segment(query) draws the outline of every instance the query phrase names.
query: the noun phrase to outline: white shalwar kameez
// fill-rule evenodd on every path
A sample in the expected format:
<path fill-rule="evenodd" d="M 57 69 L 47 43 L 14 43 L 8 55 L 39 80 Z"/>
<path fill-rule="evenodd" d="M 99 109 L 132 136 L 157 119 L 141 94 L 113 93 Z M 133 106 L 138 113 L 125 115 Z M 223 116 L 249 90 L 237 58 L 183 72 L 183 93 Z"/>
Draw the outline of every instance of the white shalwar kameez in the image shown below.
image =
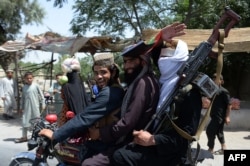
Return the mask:
<path fill-rule="evenodd" d="M 17 93 L 16 94 L 17 89 L 15 81 L 12 78 L 10 79 L 6 77 L 4 79 L 3 77 L 1 81 L 0 82 L 0 94 L 1 98 L 6 98 L 3 100 L 4 106 L 4 113 L 10 116 L 12 116 L 13 112 L 13 109 L 16 109 L 16 101 L 15 97 Z"/>
<path fill-rule="evenodd" d="M 22 119 L 23 123 L 23 127 L 26 128 L 30 126 L 29 120 L 33 118 L 41 117 L 40 116 L 40 103 L 42 102 L 44 109 L 45 104 L 44 97 L 42 92 L 37 84 L 33 83 L 30 85 L 26 84 L 23 86 L 22 93 L 21 104 L 21 108 L 23 111 L 23 117 Z"/>

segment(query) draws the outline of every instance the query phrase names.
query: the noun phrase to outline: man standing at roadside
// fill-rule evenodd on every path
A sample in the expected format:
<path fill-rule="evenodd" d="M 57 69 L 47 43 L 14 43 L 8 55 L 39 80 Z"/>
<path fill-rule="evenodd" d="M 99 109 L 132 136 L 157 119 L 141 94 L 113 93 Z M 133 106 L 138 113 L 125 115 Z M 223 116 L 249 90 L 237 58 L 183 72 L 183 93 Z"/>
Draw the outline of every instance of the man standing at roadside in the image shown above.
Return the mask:
<path fill-rule="evenodd" d="M 212 104 L 210 116 L 211 120 L 208 125 L 206 131 L 208 142 L 207 144 L 209 148 L 208 150 L 212 153 L 214 153 L 215 136 L 216 138 L 216 135 L 221 145 L 221 149 L 216 153 L 222 154 L 226 148 L 225 140 L 224 135 L 224 131 L 223 133 L 225 123 L 228 125 L 230 122 L 230 114 L 232 105 L 231 104 L 230 99 L 230 95 L 228 91 L 228 90 L 221 86 L 225 83 L 224 82 L 222 74 L 220 77 L 219 86 L 219 90 Z M 216 74 L 213 75 L 214 82 L 216 78 Z"/>
<path fill-rule="evenodd" d="M 56 74 L 56 82 L 54 82 L 49 90 L 49 92 L 53 94 L 54 98 L 54 101 L 55 111 L 58 116 L 59 114 L 60 113 L 62 109 L 63 101 L 61 97 L 61 86 L 59 82 L 60 77 L 64 74 L 61 73 L 57 73 L 59 74 Z"/>
<path fill-rule="evenodd" d="M 6 77 L 2 78 L 0 85 L 0 96 L 3 101 L 4 105 L 4 110 L 3 117 L 5 120 L 14 119 L 13 112 L 13 110 L 16 106 L 16 101 L 15 99 L 17 90 L 17 86 L 15 80 L 13 78 L 13 70 L 6 70 Z"/>

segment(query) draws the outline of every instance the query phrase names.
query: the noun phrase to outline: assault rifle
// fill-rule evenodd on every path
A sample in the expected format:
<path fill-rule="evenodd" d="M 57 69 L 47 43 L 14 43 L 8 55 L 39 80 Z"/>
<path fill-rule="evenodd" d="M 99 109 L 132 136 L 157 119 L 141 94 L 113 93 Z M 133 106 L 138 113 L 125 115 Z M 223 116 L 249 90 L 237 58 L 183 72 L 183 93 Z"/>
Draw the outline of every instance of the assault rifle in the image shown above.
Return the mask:
<path fill-rule="evenodd" d="M 190 90 L 194 84 L 200 88 L 208 97 L 212 97 L 218 89 L 217 85 L 207 76 L 203 74 L 198 72 L 198 69 L 204 64 L 206 60 L 212 52 L 213 47 L 218 40 L 220 36 L 219 28 L 227 21 L 229 21 L 227 25 L 224 29 L 225 37 L 227 37 L 230 30 L 235 24 L 239 22 L 240 16 L 233 11 L 229 7 L 225 7 L 225 11 L 221 18 L 215 26 L 211 35 L 208 40 L 200 43 L 198 47 L 197 47 L 189 54 L 189 58 L 178 71 L 179 78 L 178 82 L 175 86 L 171 92 L 169 97 L 165 100 L 162 106 L 152 117 L 150 121 L 147 125 L 144 130 L 147 130 L 154 124 L 154 130 L 154 134 L 157 133 L 168 117 L 169 118 L 174 119 L 171 116 L 171 112 L 167 111 L 175 99 L 181 98 L 181 97 L 185 92 Z M 152 122 L 159 122 L 155 124 Z"/>

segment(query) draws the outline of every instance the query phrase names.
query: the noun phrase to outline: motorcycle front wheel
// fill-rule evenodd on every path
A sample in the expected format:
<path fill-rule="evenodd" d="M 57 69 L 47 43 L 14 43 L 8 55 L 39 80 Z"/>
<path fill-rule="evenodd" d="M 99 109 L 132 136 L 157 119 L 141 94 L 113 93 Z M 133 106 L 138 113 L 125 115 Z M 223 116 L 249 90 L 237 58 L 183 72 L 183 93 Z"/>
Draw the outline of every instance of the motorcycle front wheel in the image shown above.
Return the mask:
<path fill-rule="evenodd" d="M 32 166 L 33 165 L 33 161 L 31 159 L 25 158 L 18 158 L 20 159 L 16 159 L 12 160 L 12 162 L 8 165 L 11 166 Z"/>

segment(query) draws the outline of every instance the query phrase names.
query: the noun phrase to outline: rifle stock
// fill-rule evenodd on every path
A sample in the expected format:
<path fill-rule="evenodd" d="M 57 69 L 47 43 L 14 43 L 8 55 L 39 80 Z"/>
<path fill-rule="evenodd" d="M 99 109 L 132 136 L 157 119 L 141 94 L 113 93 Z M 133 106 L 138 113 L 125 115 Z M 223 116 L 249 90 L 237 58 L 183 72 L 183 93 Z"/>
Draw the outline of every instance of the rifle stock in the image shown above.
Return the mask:
<path fill-rule="evenodd" d="M 225 33 L 225 37 L 227 37 L 231 28 L 237 23 L 240 21 L 240 16 L 233 11 L 228 7 L 225 7 L 225 12 L 215 26 L 212 33 L 207 41 L 204 41 L 200 43 L 198 47 L 197 47 L 189 54 L 189 58 L 177 72 L 179 76 L 179 80 L 178 82 L 172 90 L 169 97 L 165 100 L 160 109 L 154 114 L 149 122 L 144 129 L 144 130 L 148 130 L 157 119 L 159 121 L 158 122 L 155 127 L 154 134 L 158 132 L 164 122 L 167 118 L 171 118 L 168 111 L 167 110 L 172 103 L 177 97 L 181 95 L 181 90 L 187 86 L 192 83 L 192 81 L 197 75 L 198 69 L 199 69 L 201 65 L 203 65 L 210 52 L 211 52 L 214 45 L 218 40 L 220 35 L 219 28 L 229 19 L 230 21 L 224 29 Z"/>
<path fill-rule="evenodd" d="M 217 23 L 214 28 L 211 36 L 209 37 L 208 42 L 213 45 L 215 44 L 219 37 L 219 29 L 225 21 L 227 21 L 228 18 L 230 21 L 224 29 L 225 34 L 225 38 L 228 37 L 229 32 L 232 27 L 237 23 L 240 21 L 241 17 L 232 10 L 231 10 L 229 6 L 225 7 L 225 11 L 223 15 L 222 15 L 220 19 Z"/>

